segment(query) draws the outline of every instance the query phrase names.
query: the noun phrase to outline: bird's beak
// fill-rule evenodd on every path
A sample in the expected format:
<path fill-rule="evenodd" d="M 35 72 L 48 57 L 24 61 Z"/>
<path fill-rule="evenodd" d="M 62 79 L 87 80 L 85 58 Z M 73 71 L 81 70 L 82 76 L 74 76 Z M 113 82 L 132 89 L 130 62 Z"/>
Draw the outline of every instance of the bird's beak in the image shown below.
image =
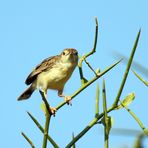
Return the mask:
<path fill-rule="evenodd" d="M 75 51 L 73 51 L 72 50 L 71 55 L 77 55 L 79 54 Z"/>

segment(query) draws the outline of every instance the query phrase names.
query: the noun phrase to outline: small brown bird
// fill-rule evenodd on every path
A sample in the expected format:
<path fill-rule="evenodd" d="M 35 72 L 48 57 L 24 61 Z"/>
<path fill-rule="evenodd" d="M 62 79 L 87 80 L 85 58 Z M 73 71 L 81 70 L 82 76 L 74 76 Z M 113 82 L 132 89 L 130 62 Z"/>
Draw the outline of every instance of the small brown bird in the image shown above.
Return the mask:
<path fill-rule="evenodd" d="M 44 93 L 44 94 L 47 99 L 47 89 L 51 89 L 59 91 L 58 92 L 58 96 L 60 97 L 64 97 L 65 100 L 68 104 L 71 100 L 71 97 L 63 95 L 63 91 L 65 84 L 71 76 L 74 70 L 77 65 L 78 61 L 78 53 L 76 49 L 71 48 L 67 48 L 59 55 L 53 56 L 48 58 L 43 61 L 38 65 L 37 65 L 35 69 L 30 73 L 25 82 L 28 85 L 30 85 L 28 89 L 23 92 L 19 97 L 18 100 L 25 100 L 29 98 L 36 89 L 37 89 Z M 54 108 L 50 108 L 50 109 L 53 114 L 55 113 L 55 109 Z"/>

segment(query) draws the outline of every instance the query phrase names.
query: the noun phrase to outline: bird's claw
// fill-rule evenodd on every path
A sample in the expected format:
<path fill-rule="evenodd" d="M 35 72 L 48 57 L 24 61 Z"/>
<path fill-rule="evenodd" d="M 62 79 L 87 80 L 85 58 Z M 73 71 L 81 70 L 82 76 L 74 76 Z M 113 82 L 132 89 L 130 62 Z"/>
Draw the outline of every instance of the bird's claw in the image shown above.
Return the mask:
<path fill-rule="evenodd" d="M 72 101 L 71 103 L 72 99 L 70 96 L 65 96 L 64 99 L 67 104 L 72 106 Z"/>
<path fill-rule="evenodd" d="M 49 110 L 52 116 L 53 115 L 55 118 L 55 114 L 57 110 L 57 109 L 52 107 L 49 107 Z"/>

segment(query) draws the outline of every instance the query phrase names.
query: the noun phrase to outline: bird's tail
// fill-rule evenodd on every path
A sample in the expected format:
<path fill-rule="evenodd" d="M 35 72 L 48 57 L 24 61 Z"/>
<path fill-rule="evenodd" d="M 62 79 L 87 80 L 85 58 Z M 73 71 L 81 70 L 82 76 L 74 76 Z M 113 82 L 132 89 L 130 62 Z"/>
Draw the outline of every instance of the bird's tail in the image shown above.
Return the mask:
<path fill-rule="evenodd" d="M 29 98 L 32 94 L 34 92 L 35 88 L 32 84 L 31 86 L 24 91 L 18 98 L 17 100 L 20 101 L 21 100 L 25 100 Z"/>

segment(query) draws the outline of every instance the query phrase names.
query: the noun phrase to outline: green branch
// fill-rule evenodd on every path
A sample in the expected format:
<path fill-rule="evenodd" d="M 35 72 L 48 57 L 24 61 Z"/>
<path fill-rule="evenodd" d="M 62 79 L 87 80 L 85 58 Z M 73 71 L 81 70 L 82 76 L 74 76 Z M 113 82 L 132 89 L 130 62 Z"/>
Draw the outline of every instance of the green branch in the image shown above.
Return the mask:
<path fill-rule="evenodd" d="M 75 142 L 72 147 L 72 148 L 76 148 Z M 74 139 L 74 133 L 72 133 L 72 139 Z"/>
<path fill-rule="evenodd" d="M 95 34 L 94 45 L 91 51 L 88 53 L 82 56 L 79 61 L 78 65 L 80 76 L 82 86 L 84 83 L 85 85 L 85 79 L 83 75 L 82 64 L 85 59 L 89 56 L 93 54 L 95 51 L 96 53 L 96 49 L 98 34 L 98 22 L 97 18 L 95 18 L 96 26 Z"/>
<path fill-rule="evenodd" d="M 94 126 L 92 125 L 95 125 L 98 120 L 99 119 L 95 118 L 88 124 L 89 125 L 85 127 L 78 135 L 73 138 L 75 139 L 71 139 L 73 140 L 65 147 L 67 148 L 71 148 L 71 146 L 75 144 L 88 130 Z"/>
<path fill-rule="evenodd" d="M 50 109 L 50 106 L 45 96 L 45 93 L 41 91 L 39 91 L 41 95 L 43 101 L 46 107 L 46 109 L 48 113 L 48 114 L 52 115 L 52 113 Z"/>
<path fill-rule="evenodd" d="M 76 137 L 75 135 L 75 138 L 68 143 L 66 147 L 67 148 L 71 148 L 71 146 L 75 143 L 83 136 L 95 125 L 97 124 L 99 120 L 101 120 L 104 115 L 114 110 L 116 110 L 116 106 L 113 106 L 113 105 L 106 111 L 108 112 L 105 111 L 97 116 L 94 116 L 96 117 L 92 120 L 90 122 Z M 107 128 L 107 132 L 109 133 L 109 131 L 111 127 L 111 126 Z M 107 121 L 106 125 L 107 123 L 107 126 L 109 122 L 108 121 L 108 117 L 106 121 Z M 105 93 L 104 96 L 105 98 Z"/>
<path fill-rule="evenodd" d="M 122 92 L 124 86 L 129 72 L 129 70 L 131 66 L 135 52 L 137 47 L 140 35 L 141 31 L 141 29 L 140 29 L 137 35 L 133 48 L 129 59 L 128 62 L 124 75 L 124 76 L 121 83 L 118 93 L 115 100 L 113 104 L 113 106 L 117 106 Z"/>
<path fill-rule="evenodd" d="M 93 68 L 87 60 L 86 59 L 84 60 L 85 62 L 95 75 L 97 76 L 98 74 Z"/>
<path fill-rule="evenodd" d="M 136 140 L 134 144 L 134 148 L 143 148 L 143 142 L 145 138 L 145 135 L 142 133 L 140 133 L 136 138 Z"/>
<path fill-rule="evenodd" d="M 27 112 L 29 116 L 33 121 L 42 133 L 44 134 L 44 129 L 40 124 L 35 117 L 28 112 Z M 54 148 L 59 148 L 59 147 L 53 139 L 48 135 L 47 134 L 47 139 L 50 141 Z"/>
<path fill-rule="evenodd" d="M 94 82 L 99 78 L 110 70 L 114 67 L 121 62 L 122 59 L 120 60 L 109 67 L 100 73 L 98 74 L 100 75 L 96 76 L 82 86 L 71 96 L 72 99 L 76 96 L 86 88 Z M 67 103 L 65 101 L 63 102 L 56 107 L 56 110 L 58 110 Z"/>
<path fill-rule="evenodd" d="M 50 108 L 50 104 L 49 106 L 47 99 L 46 101 L 46 96 L 45 92 L 39 91 L 42 97 L 43 102 L 44 101 L 46 107 L 45 111 L 46 110 L 45 114 L 46 120 L 45 124 L 44 133 L 43 141 L 42 148 L 46 148 L 47 146 L 47 141 L 49 126 L 50 120 L 52 113 Z"/>
<path fill-rule="evenodd" d="M 96 118 L 99 114 L 99 100 L 100 92 L 99 85 L 97 85 L 96 90 L 96 96 L 95 109 L 95 116 Z"/>
<path fill-rule="evenodd" d="M 103 104 L 104 118 L 104 136 L 105 146 L 103 147 L 107 148 L 110 146 L 108 146 L 109 132 L 108 121 L 107 108 L 106 95 L 106 93 L 105 82 L 103 78 L 103 88 L 102 86 L 103 90 L 102 88 L 103 100 Z"/>
<path fill-rule="evenodd" d="M 138 117 L 133 113 L 135 112 L 133 112 L 127 107 L 122 103 L 122 105 L 130 114 L 136 121 L 142 129 L 147 136 L 148 136 L 148 129 L 146 128 L 145 127 Z"/>
<path fill-rule="evenodd" d="M 145 80 L 133 70 L 132 69 L 133 72 L 141 82 L 143 82 L 148 88 L 148 82 Z"/>
<path fill-rule="evenodd" d="M 46 115 L 46 119 L 44 131 L 43 143 L 42 148 L 47 148 L 47 140 L 49 128 L 49 126 L 51 115 L 47 114 Z"/>
<path fill-rule="evenodd" d="M 36 148 L 35 147 L 33 143 L 25 134 L 26 133 L 21 132 L 22 135 L 30 145 L 32 148 Z"/>
<path fill-rule="evenodd" d="M 65 147 L 68 148 L 69 148 L 75 143 L 87 132 L 95 125 L 98 121 L 99 120 L 103 117 L 104 113 L 103 113 L 99 115 L 92 120 L 79 134 Z M 95 77 L 91 80 L 88 82 L 77 91 L 71 96 L 73 98 L 77 95 L 83 90 L 95 81 L 100 77 L 103 75 L 119 63 L 120 63 L 120 62 L 122 59 L 121 60 L 117 62 L 102 72 L 98 74 L 100 75 L 96 77 Z M 56 108 L 57 110 L 61 108 L 61 107 L 67 103 L 64 102 L 62 103 L 58 106 Z M 111 107 L 107 112 L 109 112 L 113 110 L 114 108 L 115 107 Z"/>
<path fill-rule="evenodd" d="M 96 117 L 92 120 L 91 120 L 87 126 L 76 136 L 75 137 L 74 139 L 67 144 L 66 148 L 71 148 L 71 146 L 75 143 L 83 136 L 95 125 L 99 122 L 97 121 L 100 120 L 104 115 L 104 113 L 102 113 L 97 117 Z M 116 108 L 112 107 L 111 108 L 107 110 L 107 114 L 108 113 L 115 109 Z"/>

